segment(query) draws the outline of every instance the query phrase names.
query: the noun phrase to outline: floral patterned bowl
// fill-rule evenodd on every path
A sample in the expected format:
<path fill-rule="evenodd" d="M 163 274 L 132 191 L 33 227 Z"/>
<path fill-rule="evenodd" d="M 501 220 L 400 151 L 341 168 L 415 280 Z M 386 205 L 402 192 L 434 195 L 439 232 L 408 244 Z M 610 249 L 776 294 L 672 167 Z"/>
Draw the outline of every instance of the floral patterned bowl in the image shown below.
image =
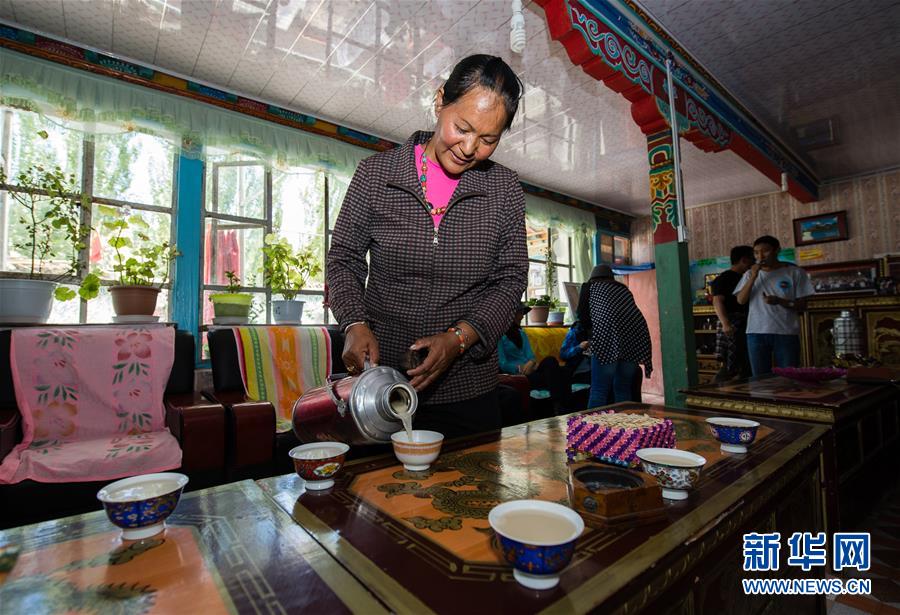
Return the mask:
<path fill-rule="evenodd" d="M 584 523 L 580 515 L 572 509 L 556 503 L 537 500 L 514 500 L 497 505 L 490 511 L 488 520 L 498 538 L 504 561 L 514 566 L 513 575 L 517 582 L 530 589 L 540 590 L 551 589 L 559 583 L 559 575 L 571 560 L 574 553 L 576 541 L 584 529 Z M 548 534 L 541 536 L 535 532 L 544 532 L 552 528 Z"/>
<path fill-rule="evenodd" d="M 847 369 L 827 367 L 774 367 L 772 370 L 775 375 L 798 381 L 817 383 L 836 379 L 845 376 L 847 372 Z"/>
<path fill-rule="evenodd" d="M 754 441 L 760 424 L 755 421 L 744 419 L 728 417 L 713 417 L 705 419 L 712 435 L 721 442 L 721 451 L 742 454 L 747 452 L 747 446 Z"/>
<path fill-rule="evenodd" d="M 334 477 L 343 466 L 346 454 L 350 447 L 346 444 L 338 442 L 320 442 L 294 447 L 288 454 L 293 460 L 295 470 L 300 477 L 304 479 L 306 490 L 323 490 L 334 486 Z"/>
<path fill-rule="evenodd" d="M 694 453 L 670 448 L 644 448 L 635 452 L 636 456 L 640 459 L 645 472 L 656 478 L 662 489 L 663 498 L 674 500 L 682 500 L 687 499 L 689 490 L 694 489 L 699 481 L 701 469 L 706 462 L 705 458 Z"/>
<path fill-rule="evenodd" d="M 148 538 L 163 531 L 165 527 L 165 519 L 175 510 L 181 494 L 188 481 L 188 477 L 179 473 L 155 473 L 136 476 L 116 481 L 104 487 L 97 493 L 97 497 L 102 503 L 109 519 L 115 525 L 123 529 L 123 538 L 127 540 L 139 540 Z"/>

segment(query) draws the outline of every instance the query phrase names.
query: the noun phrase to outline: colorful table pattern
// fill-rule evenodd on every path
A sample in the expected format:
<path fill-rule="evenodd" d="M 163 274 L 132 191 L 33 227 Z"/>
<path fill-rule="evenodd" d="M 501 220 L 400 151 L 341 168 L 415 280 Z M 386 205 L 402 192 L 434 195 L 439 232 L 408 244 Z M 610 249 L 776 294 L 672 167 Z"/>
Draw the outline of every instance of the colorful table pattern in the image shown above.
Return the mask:
<path fill-rule="evenodd" d="M 699 453 L 708 459 L 698 490 L 686 501 L 666 504 L 667 519 L 651 525 L 619 530 L 588 529 L 578 543 L 576 553 L 556 589 L 544 592 L 529 591 L 513 582 L 510 568 L 501 563 L 486 515 L 498 502 L 531 497 L 568 504 L 564 416 L 515 427 L 496 434 L 450 444 L 429 472 L 407 472 L 390 456 L 349 464 L 335 487 L 321 493 L 305 492 L 301 478 L 291 475 L 258 481 L 263 488 L 347 568 L 396 612 L 534 612 L 550 606 L 581 612 L 597 606 L 688 539 L 818 440 L 824 428 L 766 419 L 749 455 L 724 455 L 703 422 L 708 414 L 626 403 L 618 409 L 671 418 L 675 424 L 679 448 Z"/>
<path fill-rule="evenodd" d="M 0 580 L 0 611 L 7 613 L 50 613 L 73 612 L 140 614 L 189 612 L 210 615 L 240 612 L 281 613 L 305 611 L 322 613 L 385 612 L 384 607 L 249 481 L 184 494 L 164 533 L 142 541 L 122 541 L 120 532 L 99 512 L 17 528 L 0 533 L 0 545 L 17 545 L 21 552 L 13 569 Z"/>

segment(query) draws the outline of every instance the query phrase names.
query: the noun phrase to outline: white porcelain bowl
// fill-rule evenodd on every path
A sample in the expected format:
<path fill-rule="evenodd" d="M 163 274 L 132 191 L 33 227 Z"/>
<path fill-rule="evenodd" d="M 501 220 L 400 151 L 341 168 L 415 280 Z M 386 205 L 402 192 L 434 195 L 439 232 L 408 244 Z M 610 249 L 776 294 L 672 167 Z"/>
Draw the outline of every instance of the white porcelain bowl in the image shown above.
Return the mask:
<path fill-rule="evenodd" d="M 413 439 L 410 441 L 405 429 L 392 434 L 391 438 L 395 454 L 406 470 L 415 471 L 425 471 L 438 458 L 444 437 L 440 432 L 425 430 L 412 430 Z"/>
<path fill-rule="evenodd" d="M 691 452 L 668 448 L 647 448 L 636 451 L 636 456 L 640 459 L 645 472 L 656 478 L 662 489 L 663 498 L 674 500 L 682 500 L 687 499 L 689 490 L 695 488 L 698 483 L 701 469 L 706 462 L 706 458 Z"/>
<path fill-rule="evenodd" d="M 178 503 L 182 491 L 188 482 L 188 477 L 179 473 L 155 473 L 136 476 L 116 481 L 102 488 L 97 494 L 111 522 L 123 529 L 123 538 L 129 540 L 139 540 L 148 538 L 163 531 L 165 527 L 165 520 L 174 510 Z"/>

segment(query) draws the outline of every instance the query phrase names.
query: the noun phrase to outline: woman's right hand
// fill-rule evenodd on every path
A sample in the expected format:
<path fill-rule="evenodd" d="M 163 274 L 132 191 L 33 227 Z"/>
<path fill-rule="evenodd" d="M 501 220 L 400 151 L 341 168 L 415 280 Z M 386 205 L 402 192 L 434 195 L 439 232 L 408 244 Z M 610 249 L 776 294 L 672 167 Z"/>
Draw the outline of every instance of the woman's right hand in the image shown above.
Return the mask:
<path fill-rule="evenodd" d="M 342 357 L 343 362 L 349 374 L 358 375 L 363 371 L 367 358 L 372 366 L 377 366 L 379 359 L 379 351 L 377 339 L 367 324 L 361 323 L 346 329 Z"/>

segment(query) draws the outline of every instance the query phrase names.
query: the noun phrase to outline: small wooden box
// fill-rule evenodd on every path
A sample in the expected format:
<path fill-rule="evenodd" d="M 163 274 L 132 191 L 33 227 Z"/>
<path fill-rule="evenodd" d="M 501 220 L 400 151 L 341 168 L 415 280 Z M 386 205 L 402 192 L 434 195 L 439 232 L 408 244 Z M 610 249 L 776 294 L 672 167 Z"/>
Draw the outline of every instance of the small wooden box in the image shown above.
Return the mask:
<path fill-rule="evenodd" d="M 664 507 L 660 488 L 655 478 L 643 472 L 588 461 L 569 463 L 569 495 L 574 508 L 583 518 L 588 525 L 599 528 L 642 525 L 656 521 L 664 516 Z"/>

